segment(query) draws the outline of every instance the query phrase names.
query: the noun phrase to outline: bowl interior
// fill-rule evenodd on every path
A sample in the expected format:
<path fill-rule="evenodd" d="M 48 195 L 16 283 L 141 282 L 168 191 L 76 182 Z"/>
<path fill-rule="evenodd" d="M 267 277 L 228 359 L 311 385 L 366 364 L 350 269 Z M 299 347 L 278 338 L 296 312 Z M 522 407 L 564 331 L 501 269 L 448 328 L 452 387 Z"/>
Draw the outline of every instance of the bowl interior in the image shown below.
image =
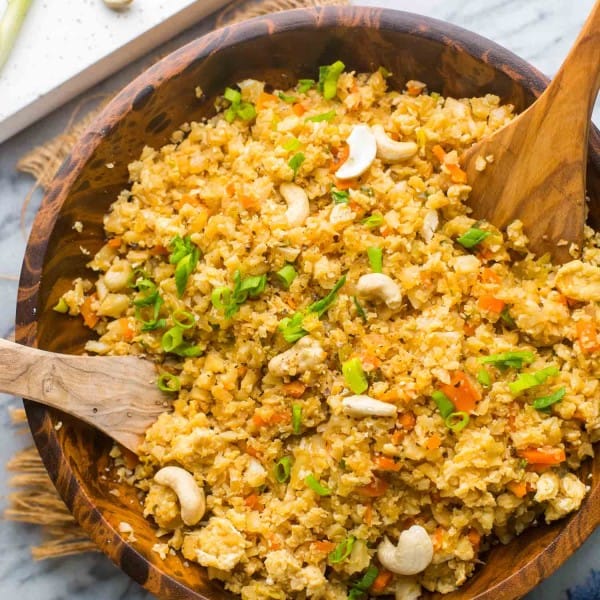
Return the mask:
<path fill-rule="evenodd" d="M 399 12 L 370 9 L 332 8 L 294 11 L 218 31 L 192 43 L 159 62 L 128 86 L 99 116 L 78 143 L 56 177 L 33 227 L 23 268 L 17 316 L 17 340 L 56 352 L 79 353 L 90 334 L 77 319 L 71 319 L 50 310 L 75 277 L 94 275 L 84 267 L 89 257 L 81 253 L 82 246 L 93 255 L 103 243 L 102 217 L 119 192 L 128 186 L 127 164 L 138 157 L 144 145 L 161 147 L 180 124 L 214 114 L 214 100 L 226 86 L 248 77 L 264 80 L 270 85 L 285 88 L 301 77 L 314 77 L 319 66 L 341 58 L 352 70 L 369 71 L 383 65 L 393 73 L 389 86 L 400 90 L 409 78 L 427 82 L 429 89 L 455 98 L 493 93 L 522 110 L 534 100 L 546 84 L 544 78 L 529 65 L 485 39 L 447 24 Z M 32 403 L 25 403 L 30 424 L 48 471 L 71 510 L 101 548 L 134 579 L 161 598 L 230 598 L 196 565 L 185 565 L 177 555 L 162 560 L 152 549 L 157 540 L 150 525 L 144 518 L 135 492 L 108 473 L 110 440 L 82 423 Z M 584 468 L 593 475 L 592 492 L 579 513 L 563 522 L 530 530 L 509 545 L 496 547 L 486 556 L 486 565 L 459 591 L 445 598 L 517 598 L 554 570 L 580 544 L 600 520 L 598 479 L 599 460 Z M 598 137 L 593 135 L 588 175 L 591 223 L 600 223 L 600 165 Z M 129 545 L 117 530 L 122 520 L 133 526 L 137 541 Z M 72 229 L 76 220 L 83 224 L 82 234 Z M 60 419 L 65 425 L 57 432 L 52 425 Z M 199 85 L 204 95 L 199 99 L 195 92 Z"/>

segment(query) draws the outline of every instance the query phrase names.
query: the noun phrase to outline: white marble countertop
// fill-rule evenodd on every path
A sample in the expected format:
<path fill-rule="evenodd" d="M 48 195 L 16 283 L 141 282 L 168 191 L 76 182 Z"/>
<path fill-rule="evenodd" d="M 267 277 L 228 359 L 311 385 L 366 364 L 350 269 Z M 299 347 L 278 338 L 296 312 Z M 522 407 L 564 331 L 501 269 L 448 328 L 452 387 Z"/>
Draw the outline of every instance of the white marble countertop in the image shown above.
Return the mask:
<path fill-rule="evenodd" d="M 360 0 L 355 3 L 413 11 L 446 20 L 477 32 L 512 50 L 550 76 L 555 73 L 593 4 L 592 0 L 421 0 Z M 34 527 L 0 521 L 0 588 L 2 598 L 17 597 L 21 600 L 65 600 L 82 597 L 87 600 L 150 599 L 151 595 L 141 589 L 100 554 L 91 554 L 36 563 L 30 558 L 29 547 L 39 541 L 39 531 Z M 20 216 L 23 200 L 31 186 L 30 178 L 15 171 L 16 161 L 27 151 L 63 131 L 79 100 L 75 100 L 15 137 L 0 145 L 0 281 L 0 335 L 7 337 L 13 328 L 18 276 L 29 228 L 40 201 L 40 194 L 36 192 L 25 214 L 26 233 L 20 229 Z M 600 530 L 596 532 L 584 546 L 556 573 L 545 581 L 528 596 L 527 600 L 600 600 L 600 574 L 590 579 L 590 569 L 600 566 Z M 8 409 L 21 403 L 17 399 L 0 395 L 0 425 L 4 433 L 0 436 L 0 510 L 6 506 L 8 490 L 5 463 L 16 449 L 28 443 L 28 439 L 13 432 L 9 424 Z M 132 64 L 94 89 L 91 93 L 114 92 L 152 60 L 150 56 Z M 162 54 L 207 31 L 209 24 L 204 23 L 153 52 L 151 56 Z"/>

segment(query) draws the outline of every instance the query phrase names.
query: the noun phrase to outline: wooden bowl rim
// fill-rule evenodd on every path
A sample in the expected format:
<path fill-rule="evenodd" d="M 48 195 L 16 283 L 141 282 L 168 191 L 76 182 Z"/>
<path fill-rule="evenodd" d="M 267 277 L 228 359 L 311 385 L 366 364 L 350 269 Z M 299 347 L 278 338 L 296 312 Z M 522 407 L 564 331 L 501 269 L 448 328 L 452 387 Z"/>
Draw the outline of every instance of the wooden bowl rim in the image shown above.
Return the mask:
<path fill-rule="evenodd" d="M 451 46 L 494 68 L 539 96 L 549 81 L 540 71 L 507 49 L 476 33 L 440 20 L 402 11 L 369 7 L 329 6 L 325 7 L 295 9 L 253 19 L 210 32 L 174 51 L 140 74 L 117 94 L 88 127 L 63 163 L 46 193 L 32 227 L 32 233 L 28 241 L 19 284 L 19 295 L 16 313 L 16 338 L 19 343 L 37 347 L 37 315 L 40 278 L 49 240 L 62 206 L 75 180 L 113 125 L 132 109 L 130 98 L 144 98 L 151 86 L 157 87 L 176 76 L 191 64 L 233 45 L 253 40 L 277 32 L 308 29 L 355 28 L 373 28 L 403 32 Z M 564 562 L 571 552 L 577 549 L 600 523 L 600 513 L 590 520 L 587 508 L 593 501 L 600 502 L 600 492 L 587 497 L 579 511 L 567 521 L 552 543 L 523 567 L 475 598 L 518 598 L 529 591 Z M 50 418 L 51 411 L 29 401 L 24 401 L 29 425 L 42 459 L 52 481 L 78 522 L 87 524 L 84 514 L 98 510 L 92 499 L 81 488 L 60 444 Z M 161 577 L 169 581 L 170 594 L 164 598 L 184 597 L 205 600 L 211 600 L 186 586 L 149 562 L 100 514 L 103 530 L 111 532 L 112 540 L 87 526 L 86 531 L 103 552 L 121 569 L 152 593 L 159 594 L 166 589 L 160 582 Z M 590 160 L 600 174 L 600 134 L 594 126 L 590 130 Z M 127 560 L 123 561 L 122 550 L 127 550 Z M 35 249 L 32 240 L 34 231 L 37 244 Z"/>

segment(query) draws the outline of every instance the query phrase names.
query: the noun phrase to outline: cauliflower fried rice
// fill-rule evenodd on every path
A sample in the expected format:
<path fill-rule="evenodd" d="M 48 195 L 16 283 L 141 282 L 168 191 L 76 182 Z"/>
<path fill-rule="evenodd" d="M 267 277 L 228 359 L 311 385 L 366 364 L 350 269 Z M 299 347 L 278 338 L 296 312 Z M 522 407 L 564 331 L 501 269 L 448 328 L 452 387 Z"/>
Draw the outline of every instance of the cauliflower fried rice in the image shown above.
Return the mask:
<path fill-rule="evenodd" d="M 321 70 L 320 84 L 302 79 L 295 88 L 281 92 L 249 79 L 226 91 L 213 118 L 183 125 L 161 149 L 146 148 L 130 168 L 131 188 L 121 193 L 104 219 L 107 242 L 89 264 L 98 277 L 77 280 L 55 308 L 81 317 L 100 337 L 85 348 L 97 354 L 144 354 L 160 363 L 160 385 L 174 396 L 173 407 L 148 430 L 135 471 L 121 473 L 144 494 L 144 514 L 158 525 L 156 552 L 179 551 L 244 599 L 357 598 L 382 594 L 413 600 L 425 589 L 445 593 L 455 590 L 473 573 L 480 554 L 498 540 L 504 543 L 541 520 L 554 521 L 579 508 L 588 488 L 576 473 L 599 437 L 600 257 L 598 236 L 588 229 L 581 257 L 561 267 L 530 253 L 519 221 L 503 232 L 470 218 L 464 202 L 470 190 L 457 158 L 464 149 L 508 122 L 514 113 L 495 96 L 456 100 L 429 93 L 422 82 L 409 81 L 404 92 L 387 91 L 385 68 L 371 74 L 348 73 L 337 63 Z M 188 472 L 207 503 L 197 523 L 184 523 L 177 489 L 153 480 L 159 469 L 175 466 Z M 492 156 L 481 158 L 478 168 L 493 168 Z"/>

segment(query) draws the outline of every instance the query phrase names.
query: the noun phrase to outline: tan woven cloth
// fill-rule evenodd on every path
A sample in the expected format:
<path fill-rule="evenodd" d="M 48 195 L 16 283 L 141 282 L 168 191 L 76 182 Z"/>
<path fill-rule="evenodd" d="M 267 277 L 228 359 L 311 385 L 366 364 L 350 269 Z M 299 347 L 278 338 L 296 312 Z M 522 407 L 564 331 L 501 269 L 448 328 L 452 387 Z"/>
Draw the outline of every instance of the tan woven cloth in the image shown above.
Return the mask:
<path fill-rule="evenodd" d="M 32 556 L 36 559 L 55 558 L 83 552 L 98 550 L 96 546 L 79 527 L 57 493 L 35 448 L 31 446 L 15 455 L 7 465 L 7 470 L 14 473 L 7 485 L 14 490 L 8 497 L 9 505 L 4 514 L 4 519 L 39 525 L 42 531 L 43 541 L 40 545 L 32 548 Z M 22 217 L 33 192 L 39 187 L 45 190 L 76 141 L 96 114 L 96 109 L 77 121 L 86 104 L 97 97 L 88 97 L 78 106 L 64 133 L 24 155 L 17 164 L 17 170 L 33 175 L 35 182 L 30 192 L 23 202 Z M 348 5 L 348 0 L 235 0 L 216 17 L 216 26 L 222 26 L 253 17 L 288 9 L 322 5 Z M 12 412 L 13 423 L 22 430 L 26 422 L 24 410 L 18 409 Z"/>

